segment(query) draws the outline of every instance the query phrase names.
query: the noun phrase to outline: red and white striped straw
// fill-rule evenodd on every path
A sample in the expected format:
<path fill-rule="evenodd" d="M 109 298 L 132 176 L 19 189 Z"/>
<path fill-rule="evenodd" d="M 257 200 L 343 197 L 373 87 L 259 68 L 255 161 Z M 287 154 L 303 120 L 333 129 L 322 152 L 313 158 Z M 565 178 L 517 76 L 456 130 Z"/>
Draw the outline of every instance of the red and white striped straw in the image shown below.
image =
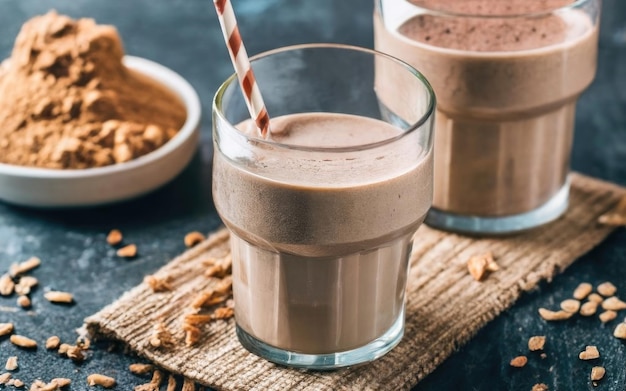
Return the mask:
<path fill-rule="evenodd" d="M 254 119 L 262 137 L 267 137 L 269 129 L 269 117 L 260 91 L 255 77 L 244 45 L 240 35 L 234 11 L 230 0 L 214 0 L 214 3 L 225 41 L 229 51 L 232 62 L 239 80 L 250 115 Z"/>

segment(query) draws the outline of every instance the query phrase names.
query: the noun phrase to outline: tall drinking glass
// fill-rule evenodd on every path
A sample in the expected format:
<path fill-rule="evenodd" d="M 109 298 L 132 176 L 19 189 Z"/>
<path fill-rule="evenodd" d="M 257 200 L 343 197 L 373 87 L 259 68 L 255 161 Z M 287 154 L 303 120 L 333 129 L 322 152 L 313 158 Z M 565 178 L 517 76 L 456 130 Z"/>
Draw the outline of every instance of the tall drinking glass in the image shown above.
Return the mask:
<path fill-rule="evenodd" d="M 545 1 L 505 0 L 377 0 L 374 21 L 376 49 L 401 58 L 417 68 L 431 81 L 438 98 L 435 138 L 435 174 L 433 207 L 426 220 L 427 224 L 443 229 L 480 234 L 503 234 L 534 228 L 558 218 L 567 208 L 569 189 L 568 175 L 577 99 L 593 80 L 596 70 L 600 0 L 549 0 Z"/>
<path fill-rule="evenodd" d="M 404 327 L 404 301 L 409 259 L 413 237 L 431 205 L 433 173 L 432 135 L 435 98 L 428 83 L 419 72 L 399 60 L 367 49 L 331 44 L 317 44 L 281 48 L 252 58 L 252 65 L 271 118 L 271 138 L 261 139 L 250 119 L 235 76 L 230 77 L 218 90 L 213 103 L 213 135 L 214 139 L 213 196 L 217 210 L 231 233 L 235 311 L 238 338 L 246 349 L 266 359 L 280 364 L 313 369 L 330 369 L 373 360 L 391 350 L 402 338 Z M 385 95 L 395 91 L 384 77 L 375 78 L 375 69 L 382 69 L 404 83 L 402 100 L 384 99 Z"/>

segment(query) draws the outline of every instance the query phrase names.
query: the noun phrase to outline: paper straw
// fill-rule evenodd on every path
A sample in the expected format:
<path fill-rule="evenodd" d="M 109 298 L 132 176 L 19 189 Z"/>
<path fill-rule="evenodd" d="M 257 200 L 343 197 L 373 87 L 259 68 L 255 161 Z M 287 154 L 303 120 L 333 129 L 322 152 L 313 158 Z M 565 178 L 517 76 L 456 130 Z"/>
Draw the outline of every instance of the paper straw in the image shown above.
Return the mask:
<path fill-rule="evenodd" d="M 244 98 L 251 116 L 260 132 L 262 137 L 266 138 L 269 130 L 269 117 L 260 91 L 255 77 L 244 45 L 240 35 L 234 11 L 230 0 L 214 0 L 214 4 L 216 9 L 221 28 L 231 59 L 233 65 L 243 92 Z"/>

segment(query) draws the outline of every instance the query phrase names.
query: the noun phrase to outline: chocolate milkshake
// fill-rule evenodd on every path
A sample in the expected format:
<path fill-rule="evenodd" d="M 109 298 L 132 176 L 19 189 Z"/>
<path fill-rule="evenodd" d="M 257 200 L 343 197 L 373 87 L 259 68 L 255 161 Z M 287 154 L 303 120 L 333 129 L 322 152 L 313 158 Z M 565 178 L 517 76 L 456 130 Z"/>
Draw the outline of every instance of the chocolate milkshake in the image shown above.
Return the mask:
<path fill-rule="evenodd" d="M 435 145 L 435 178 L 433 212 L 447 218 L 427 221 L 446 229 L 479 232 L 504 232 L 533 227 L 558 217 L 567 206 L 569 159 L 573 135 L 574 113 L 577 98 L 593 79 L 596 67 L 598 27 L 597 23 L 598 3 L 590 0 L 568 8 L 568 0 L 552 0 L 532 2 L 517 0 L 470 0 L 466 1 L 438 0 L 380 0 L 374 18 L 376 48 L 403 59 L 420 70 L 434 86 L 438 100 Z M 499 225 L 498 220 L 513 216 L 529 216 L 511 225 Z M 458 225 L 451 221 L 462 221 L 464 216 L 469 223 Z M 533 210 L 542 212 L 532 217 Z M 554 204 L 556 197 L 563 202 Z M 551 204 L 550 210 L 541 208 Z"/>
<path fill-rule="evenodd" d="M 346 114 L 308 113 L 272 118 L 273 144 L 255 148 L 252 166 L 244 168 L 235 160 L 225 156 L 223 138 L 221 151 L 216 151 L 214 163 L 214 200 L 220 216 L 231 231 L 236 318 L 238 326 L 251 336 L 275 348 L 307 354 L 330 354 L 354 349 L 370 343 L 403 322 L 404 294 L 412 236 L 423 220 L 432 200 L 432 153 L 411 142 L 388 143 L 395 138 L 404 136 L 402 130 L 379 120 Z M 245 134 L 247 129 L 255 131 L 251 121 L 238 126 Z"/>

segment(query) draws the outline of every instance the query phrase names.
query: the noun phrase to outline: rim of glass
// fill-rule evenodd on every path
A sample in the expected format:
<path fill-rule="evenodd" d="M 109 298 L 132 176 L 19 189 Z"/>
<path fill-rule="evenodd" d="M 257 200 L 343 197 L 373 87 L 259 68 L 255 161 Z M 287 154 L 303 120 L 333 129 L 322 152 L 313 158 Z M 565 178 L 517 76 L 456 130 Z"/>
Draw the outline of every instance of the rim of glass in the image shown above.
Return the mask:
<path fill-rule="evenodd" d="M 435 15 L 453 17 L 476 18 L 487 19 L 497 18 L 501 19 L 505 18 L 538 17 L 547 15 L 556 11 L 574 8 L 576 8 L 586 3 L 589 3 L 596 0 L 575 0 L 567 4 L 550 8 L 536 12 L 518 13 L 507 13 L 489 14 L 489 15 L 477 13 L 471 13 L 457 12 L 426 7 L 415 4 L 408 0 L 401 0 L 416 8 L 426 10 L 430 13 Z M 382 0 L 379 0 L 379 5 Z"/>
<path fill-rule="evenodd" d="M 251 136 L 240 131 L 227 119 L 223 112 L 223 97 L 226 91 L 238 79 L 235 72 L 223 82 L 218 89 L 213 99 L 212 108 L 214 113 L 223 121 L 229 125 L 229 131 L 234 131 L 249 141 L 274 147 L 279 147 L 294 150 L 317 152 L 346 152 L 371 149 L 392 143 L 408 136 L 424 125 L 434 114 L 436 103 L 436 96 L 431 85 L 422 73 L 407 63 L 390 55 L 374 50 L 351 45 L 328 43 L 309 43 L 282 47 L 263 52 L 250 58 L 251 63 L 276 54 L 292 51 L 307 49 L 339 49 L 356 52 L 360 52 L 384 58 L 395 63 L 404 68 L 419 80 L 425 88 L 429 101 L 424 114 L 399 135 L 376 142 L 346 147 L 315 147 L 287 144 L 263 138 L 256 133 Z"/>

